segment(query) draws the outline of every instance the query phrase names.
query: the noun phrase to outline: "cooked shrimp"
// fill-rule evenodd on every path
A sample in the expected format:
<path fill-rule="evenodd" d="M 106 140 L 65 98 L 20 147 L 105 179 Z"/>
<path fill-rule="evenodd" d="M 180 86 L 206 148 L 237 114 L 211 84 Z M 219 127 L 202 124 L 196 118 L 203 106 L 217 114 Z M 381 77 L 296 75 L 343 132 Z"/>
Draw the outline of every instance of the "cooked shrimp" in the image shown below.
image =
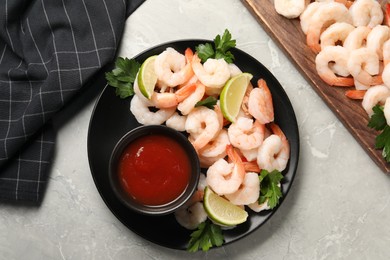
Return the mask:
<path fill-rule="evenodd" d="M 270 209 L 270 207 L 268 205 L 268 198 L 266 201 L 261 204 L 257 203 L 259 202 L 257 201 L 251 204 L 247 205 L 250 209 L 257 213 L 261 211 Z"/>
<path fill-rule="evenodd" d="M 239 188 L 243 181 L 245 176 L 245 171 L 244 166 L 241 159 L 239 155 L 231 145 L 228 145 L 226 149 L 229 158 L 233 162 L 229 163 L 223 159 L 218 160 L 212 165 L 208 169 L 206 178 L 208 186 L 216 193 L 220 195 L 230 194 L 236 192 Z"/>
<path fill-rule="evenodd" d="M 272 122 L 271 126 L 273 134 L 266 138 L 263 143 L 259 148 L 258 153 L 257 162 L 260 168 L 269 171 L 275 170 L 282 171 L 286 168 L 289 158 L 290 151 L 290 147 L 287 138 L 279 127 L 279 126 Z"/>
<path fill-rule="evenodd" d="M 216 111 L 203 106 L 192 109 L 193 110 L 188 114 L 185 126 L 186 131 L 190 134 L 189 138 L 193 145 L 196 150 L 200 150 L 202 148 L 215 137 L 222 128 L 219 117 Z"/>
<path fill-rule="evenodd" d="M 185 131 L 185 125 L 187 117 L 179 114 L 178 112 L 175 112 L 172 116 L 167 119 L 165 123 L 166 123 L 166 127 L 167 126 L 174 129 L 178 131 Z"/>
<path fill-rule="evenodd" d="M 390 126 L 390 97 L 387 97 L 384 103 L 384 110 L 383 108 L 384 115 L 388 126 L 389 124 Z"/>
<path fill-rule="evenodd" d="M 378 56 L 375 51 L 373 51 L 367 48 L 362 48 L 351 51 L 348 60 L 348 68 L 352 76 L 357 80 L 363 84 L 368 85 L 377 85 L 382 83 L 382 79 L 378 74 L 380 69 Z"/>
<path fill-rule="evenodd" d="M 364 47 L 366 47 L 366 42 L 368 34 L 371 32 L 371 28 L 370 28 L 366 26 L 358 26 L 351 32 L 350 33 L 345 40 L 343 46 L 344 47 L 351 51 L 352 50 L 358 49 Z"/>
<path fill-rule="evenodd" d="M 189 84 L 179 89 L 175 92 L 174 93 L 170 92 L 161 93 L 155 92 L 153 92 L 151 99 L 152 103 L 158 108 L 167 108 L 176 107 L 179 103 L 183 101 L 188 97 L 194 92 L 196 91 L 197 85 L 195 84 Z"/>
<path fill-rule="evenodd" d="M 367 26 L 371 28 L 373 28 L 377 25 L 381 24 L 383 20 L 383 12 L 381 6 L 377 1 L 373 0 L 356 0 L 349 9 L 350 14 L 352 18 L 353 24 L 353 25 L 358 26 Z"/>
<path fill-rule="evenodd" d="M 227 62 L 223 59 L 212 59 L 210 58 L 202 65 L 199 57 L 195 53 L 192 62 L 192 68 L 195 74 L 199 80 L 203 84 L 208 88 L 220 90 L 220 89 L 226 82 L 230 77 L 230 70 Z"/>
<path fill-rule="evenodd" d="M 384 69 L 381 75 L 383 83 L 386 87 L 390 88 L 390 64 L 387 64 Z"/>
<path fill-rule="evenodd" d="M 301 14 L 305 9 L 307 2 L 306 0 L 275 0 L 274 3 L 274 7 L 277 13 L 285 17 L 290 19 L 295 18 L 301 15 Z"/>
<path fill-rule="evenodd" d="M 167 119 L 171 117 L 175 111 L 175 108 L 172 108 L 160 109 L 155 112 L 150 111 L 149 109 L 149 105 L 146 103 L 142 102 L 142 101 L 138 95 L 134 95 L 130 103 L 130 110 L 134 116 L 137 121 L 141 124 L 146 125 L 160 124 L 164 123 Z"/>
<path fill-rule="evenodd" d="M 376 25 L 371 31 L 368 35 L 367 38 L 367 48 L 372 50 L 376 52 L 379 58 L 379 60 L 383 60 L 383 46 L 385 42 L 389 39 L 390 35 L 390 29 L 388 26 L 382 25 Z"/>
<path fill-rule="evenodd" d="M 348 90 L 345 92 L 345 96 L 346 96 L 351 99 L 358 100 L 362 100 L 366 92 L 366 90 L 359 90 L 355 89 L 353 90 Z"/>
<path fill-rule="evenodd" d="M 311 2 L 302 13 L 299 18 L 300 18 L 300 22 L 301 28 L 305 35 L 306 34 L 307 34 L 311 21 L 315 13 L 319 8 L 321 6 L 325 4 L 326 3 L 317 1 L 315 2 Z"/>
<path fill-rule="evenodd" d="M 260 124 L 265 124 L 274 121 L 274 111 L 273 106 L 272 95 L 269 89 L 265 80 L 260 78 L 257 83 L 259 88 L 254 88 L 250 93 L 248 101 L 248 111 L 254 118 L 258 120 Z"/>
<path fill-rule="evenodd" d="M 181 102 L 178 104 L 177 109 L 184 115 L 188 115 L 194 108 L 196 103 L 200 101 L 203 97 L 205 92 L 205 86 L 202 84 L 198 82 L 196 84 L 195 82 L 196 89 L 186 98 Z"/>
<path fill-rule="evenodd" d="M 239 117 L 236 121 L 229 126 L 228 131 L 229 140 L 233 146 L 239 149 L 248 150 L 256 148 L 260 146 L 263 141 L 264 137 L 264 131 L 265 127 L 264 124 L 260 124 L 258 121 L 243 117 Z"/>
<path fill-rule="evenodd" d="M 390 39 L 383 44 L 383 62 L 384 68 L 382 72 L 382 79 L 384 84 L 389 88 L 390 88 Z M 389 7 L 390 9 L 390 4 Z"/>
<path fill-rule="evenodd" d="M 321 50 L 328 46 L 343 45 L 343 44 L 345 40 L 348 36 L 355 28 L 354 26 L 348 23 L 342 22 L 338 22 L 331 25 L 321 34 L 320 39 Z"/>
<path fill-rule="evenodd" d="M 260 193 L 260 185 L 259 176 L 257 173 L 253 172 L 249 172 L 245 174 L 245 176 L 243 182 L 240 187 L 236 192 L 229 194 L 225 194 L 225 197 L 232 203 L 236 205 L 247 205 L 255 202 L 258 200 Z"/>
<path fill-rule="evenodd" d="M 342 4 L 335 2 L 326 2 L 316 11 L 310 21 L 309 28 L 308 27 L 306 38 L 307 44 L 313 51 L 317 53 L 321 50 L 320 43 L 320 36 L 322 31 L 328 26 L 333 23 L 338 22 L 344 22 L 351 23 L 351 18 L 347 8 Z"/>
<path fill-rule="evenodd" d="M 240 149 L 240 151 L 247 161 L 252 161 L 257 159 L 258 151 L 258 147 L 251 149 Z"/>
<path fill-rule="evenodd" d="M 228 64 L 230 72 L 230 77 L 233 77 L 237 75 L 242 73 L 242 72 L 238 66 L 237 66 L 233 63 L 229 64 Z"/>
<path fill-rule="evenodd" d="M 362 105 L 369 117 L 373 116 L 373 112 L 372 108 L 376 105 L 379 104 L 383 105 L 386 100 L 390 95 L 390 89 L 383 85 L 378 85 L 376 86 L 370 87 L 365 94 L 362 103 Z"/>
<path fill-rule="evenodd" d="M 226 146 L 230 144 L 230 141 L 228 136 L 228 132 L 226 129 L 222 129 L 214 139 L 210 140 L 203 148 L 198 151 L 201 156 L 206 157 L 218 157 L 222 158 L 226 156 Z"/>
<path fill-rule="evenodd" d="M 182 226 L 187 229 L 192 230 L 196 229 L 200 223 L 206 221 L 208 216 L 203 206 L 203 202 L 195 202 L 194 204 L 187 208 L 181 208 L 176 211 L 175 211 L 174 215 L 177 222 Z"/>
<path fill-rule="evenodd" d="M 315 60 L 317 73 L 321 78 L 324 81 L 329 85 L 334 86 L 353 86 L 355 81 L 351 78 L 337 76 L 329 65 L 333 63 L 337 64 L 341 68 L 348 68 L 348 63 L 349 51 L 345 48 L 341 46 L 327 46 L 316 56 Z M 347 76 L 348 72 L 342 76 Z"/>
<path fill-rule="evenodd" d="M 194 74 L 190 63 L 186 62 L 186 56 L 178 52 L 174 48 L 168 47 L 167 49 L 158 55 L 155 61 L 155 71 L 157 75 L 159 81 L 166 85 L 170 87 L 174 87 L 184 83 L 190 79 Z M 191 55 L 191 49 L 186 49 L 187 55 Z"/>

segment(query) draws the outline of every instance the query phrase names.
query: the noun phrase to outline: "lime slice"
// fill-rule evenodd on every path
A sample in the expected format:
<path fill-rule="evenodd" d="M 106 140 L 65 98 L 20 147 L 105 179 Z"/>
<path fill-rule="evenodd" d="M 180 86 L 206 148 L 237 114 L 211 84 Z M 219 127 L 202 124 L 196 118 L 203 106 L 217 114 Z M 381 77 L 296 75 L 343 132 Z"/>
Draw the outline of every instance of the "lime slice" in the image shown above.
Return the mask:
<path fill-rule="evenodd" d="M 216 223 L 226 226 L 234 226 L 242 223 L 247 220 L 248 214 L 245 210 L 233 204 L 224 198 L 216 194 L 208 187 L 206 187 L 204 195 L 204 207 L 210 219 Z"/>
<path fill-rule="evenodd" d="M 220 97 L 221 110 L 225 118 L 231 122 L 235 122 L 241 106 L 242 102 L 244 96 L 248 85 L 253 76 L 249 73 L 241 73 L 229 79 L 223 88 Z"/>
<path fill-rule="evenodd" d="M 138 85 L 141 92 L 146 98 L 150 99 L 153 93 L 155 86 L 157 82 L 157 76 L 155 72 L 154 66 L 155 60 L 157 56 L 151 56 L 144 61 L 140 68 L 138 75 Z"/>

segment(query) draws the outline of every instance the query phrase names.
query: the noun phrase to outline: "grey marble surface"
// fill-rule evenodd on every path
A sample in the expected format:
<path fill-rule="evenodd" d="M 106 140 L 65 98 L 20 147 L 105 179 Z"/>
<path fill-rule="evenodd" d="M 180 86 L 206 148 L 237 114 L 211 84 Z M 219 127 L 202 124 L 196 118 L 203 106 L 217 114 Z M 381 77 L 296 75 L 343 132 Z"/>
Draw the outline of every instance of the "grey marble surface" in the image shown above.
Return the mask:
<path fill-rule="evenodd" d="M 131 57 L 152 46 L 172 40 L 197 38 L 212 39 L 227 27 L 237 41 L 237 47 L 250 54 L 266 66 L 282 84 L 292 103 L 298 120 L 301 142 L 301 152 L 297 174 L 289 194 L 283 204 L 269 222 L 248 236 L 232 244 L 203 253 L 192 254 L 162 247 L 147 241 L 133 233 L 117 220 L 103 202 L 92 179 L 88 163 L 87 150 L 88 125 L 94 104 L 95 98 L 72 110 L 57 124 L 58 134 L 55 157 L 45 198 L 40 207 L 16 206 L 0 204 L 0 259 L 215 259 L 219 258 L 230 259 L 388 259 L 390 255 L 390 178 L 378 168 L 265 32 L 239 0 L 147 0 L 128 20 L 119 55 Z"/>

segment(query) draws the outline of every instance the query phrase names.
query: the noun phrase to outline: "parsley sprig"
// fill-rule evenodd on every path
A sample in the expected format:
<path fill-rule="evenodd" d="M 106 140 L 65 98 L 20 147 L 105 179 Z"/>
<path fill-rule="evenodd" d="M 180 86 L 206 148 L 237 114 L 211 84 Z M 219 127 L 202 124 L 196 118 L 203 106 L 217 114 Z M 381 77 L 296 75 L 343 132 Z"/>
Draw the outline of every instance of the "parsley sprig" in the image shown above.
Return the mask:
<path fill-rule="evenodd" d="M 217 103 L 218 100 L 214 97 L 212 96 L 210 96 L 202 100 L 197 102 L 195 105 L 195 107 L 204 106 L 210 109 L 214 109 L 214 107 Z"/>
<path fill-rule="evenodd" d="M 212 43 L 199 44 L 199 45 L 195 47 L 197 53 L 202 62 L 204 62 L 208 59 L 211 58 L 220 59 L 224 59 L 228 63 L 233 63 L 234 59 L 234 55 L 229 51 L 229 49 L 236 46 L 236 40 L 233 40 L 231 34 L 226 28 L 221 38 L 220 34 L 215 37 L 214 42 L 214 47 Z"/>
<path fill-rule="evenodd" d="M 385 116 L 384 117 L 383 107 L 379 105 L 377 105 L 373 107 L 373 111 L 374 113 L 371 117 L 368 124 L 369 127 L 374 129 L 380 131 L 376 138 L 375 147 L 377 149 L 383 149 L 382 151 L 382 155 L 386 162 L 390 162 L 390 126 L 387 124 Z"/>
<path fill-rule="evenodd" d="M 133 86 L 134 80 L 135 82 L 136 75 L 141 65 L 135 60 L 126 58 L 118 57 L 115 62 L 115 68 L 111 72 L 107 72 L 105 75 L 108 84 L 116 89 L 115 91 L 116 95 L 123 99 L 133 95 L 134 93 Z"/>
<path fill-rule="evenodd" d="M 208 251 L 211 247 L 216 246 L 222 246 L 224 239 L 220 226 L 213 224 L 210 220 L 206 220 L 206 221 L 199 224 L 198 229 L 191 234 L 191 238 L 188 245 L 187 250 L 190 252 L 196 252 L 201 249 L 203 251 Z"/>
<path fill-rule="evenodd" d="M 282 195 L 281 189 L 279 185 L 281 180 L 283 179 L 283 175 L 278 170 L 274 170 L 271 172 L 268 171 L 263 169 L 260 174 L 259 176 L 260 182 L 260 196 L 258 201 L 260 205 L 261 204 L 268 200 L 268 206 L 272 209 L 277 206 Z"/>

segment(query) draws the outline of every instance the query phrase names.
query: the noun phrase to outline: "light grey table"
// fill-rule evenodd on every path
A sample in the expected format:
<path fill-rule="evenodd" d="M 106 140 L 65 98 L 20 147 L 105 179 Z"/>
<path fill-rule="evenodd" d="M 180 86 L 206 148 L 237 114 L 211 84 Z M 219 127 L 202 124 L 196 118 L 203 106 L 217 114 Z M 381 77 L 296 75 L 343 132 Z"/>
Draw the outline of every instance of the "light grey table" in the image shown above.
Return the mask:
<path fill-rule="evenodd" d="M 95 100 L 90 101 L 58 123 L 59 131 L 55 157 L 45 198 L 40 207 L 16 207 L 6 204 L 0 205 L 0 259 L 205 259 L 377 259 L 388 259 L 390 255 L 390 179 L 373 162 L 260 26 L 239 0 L 147 0 L 128 20 L 120 55 L 131 57 L 148 48 L 167 41 L 196 38 L 211 39 L 228 28 L 237 42 L 237 47 L 250 54 L 266 66 L 282 84 L 292 103 L 298 120 L 301 142 L 301 153 L 296 177 L 289 194 L 283 204 L 269 222 L 248 236 L 232 244 L 204 253 L 191 254 L 162 247 L 149 242 L 128 230 L 106 207 L 95 186 L 89 169 L 87 153 L 87 136 L 88 126 Z"/>

